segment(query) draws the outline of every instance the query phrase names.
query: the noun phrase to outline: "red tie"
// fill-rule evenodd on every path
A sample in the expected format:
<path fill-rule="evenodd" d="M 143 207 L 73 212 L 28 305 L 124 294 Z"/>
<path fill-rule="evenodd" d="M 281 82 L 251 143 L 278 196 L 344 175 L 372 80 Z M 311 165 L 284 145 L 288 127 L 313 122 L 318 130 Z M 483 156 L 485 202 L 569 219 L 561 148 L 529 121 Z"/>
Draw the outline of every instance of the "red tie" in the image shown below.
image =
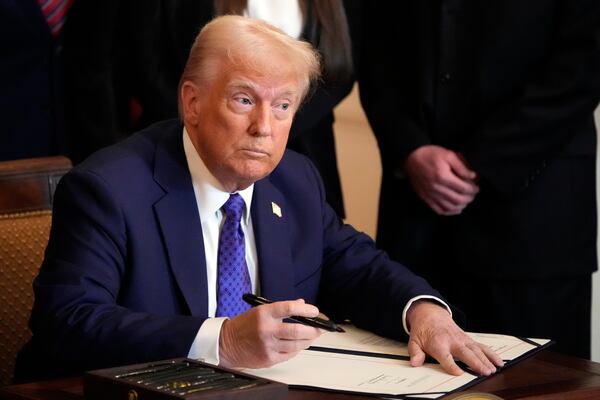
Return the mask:
<path fill-rule="evenodd" d="M 52 34 L 56 39 L 60 34 L 64 24 L 66 14 L 73 1 L 74 0 L 38 0 L 38 2 L 46 19 Z"/>

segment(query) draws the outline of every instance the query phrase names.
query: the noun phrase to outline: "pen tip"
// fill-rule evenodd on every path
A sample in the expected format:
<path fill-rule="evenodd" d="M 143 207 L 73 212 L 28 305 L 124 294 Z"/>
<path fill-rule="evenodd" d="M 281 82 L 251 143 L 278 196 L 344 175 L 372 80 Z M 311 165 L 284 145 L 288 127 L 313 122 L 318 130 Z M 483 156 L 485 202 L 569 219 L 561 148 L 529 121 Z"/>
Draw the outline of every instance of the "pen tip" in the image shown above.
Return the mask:
<path fill-rule="evenodd" d="M 334 329 L 338 332 L 343 332 L 341 333 L 345 332 L 345 330 L 338 326 Z"/>

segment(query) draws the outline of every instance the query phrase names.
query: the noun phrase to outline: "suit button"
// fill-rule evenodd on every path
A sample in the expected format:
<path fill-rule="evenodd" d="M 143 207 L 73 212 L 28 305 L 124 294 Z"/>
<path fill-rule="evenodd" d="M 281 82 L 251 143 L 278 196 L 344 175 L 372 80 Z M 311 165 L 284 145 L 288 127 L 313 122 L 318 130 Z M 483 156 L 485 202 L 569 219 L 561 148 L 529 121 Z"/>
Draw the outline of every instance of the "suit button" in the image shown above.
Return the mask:
<path fill-rule="evenodd" d="M 442 83 L 449 83 L 452 79 L 452 75 L 448 72 L 447 72 L 442 75 L 441 80 Z"/>

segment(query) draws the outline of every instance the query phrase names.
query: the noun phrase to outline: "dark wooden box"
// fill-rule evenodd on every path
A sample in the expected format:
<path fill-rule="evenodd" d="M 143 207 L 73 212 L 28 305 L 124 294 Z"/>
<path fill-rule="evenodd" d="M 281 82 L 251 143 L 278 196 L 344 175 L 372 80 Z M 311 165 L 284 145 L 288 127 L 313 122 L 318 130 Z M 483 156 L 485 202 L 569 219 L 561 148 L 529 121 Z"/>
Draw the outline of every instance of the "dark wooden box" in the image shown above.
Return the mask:
<path fill-rule="evenodd" d="M 208 399 L 214 400 L 221 399 L 246 399 L 250 400 L 275 399 L 287 399 L 288 387 L 284 384 L 252 376 L 235 370 L 223 368 L 191 359 L 181 358 L 176 359 L 97 370 L 86 372 L 84 376 L 84 397 L 88 400 L 125 400 Z M 194 373 L 195 368 L 205 368 L 213 370 L 201 373 L 215 374 L 210 377 L 225 377 L 222 382 L 230 382 L 235 385 L 238 381 L 241 386 L 207 389 L 190 393 L 182 393 L 188 390 L 202 388 L 202 385 L 198 386 L 192 385 L 203 378 L 194 377 L 195 381 L 186 375 L 187 365 L 191 366 L 187 373 Z M 232 374 L 234 378 L 228 377 L 222 374 Z M 175 385 L 189 385 L 185 387 L 179 387 Z M 151 371 L 141 373 L 139 371 Z"/>

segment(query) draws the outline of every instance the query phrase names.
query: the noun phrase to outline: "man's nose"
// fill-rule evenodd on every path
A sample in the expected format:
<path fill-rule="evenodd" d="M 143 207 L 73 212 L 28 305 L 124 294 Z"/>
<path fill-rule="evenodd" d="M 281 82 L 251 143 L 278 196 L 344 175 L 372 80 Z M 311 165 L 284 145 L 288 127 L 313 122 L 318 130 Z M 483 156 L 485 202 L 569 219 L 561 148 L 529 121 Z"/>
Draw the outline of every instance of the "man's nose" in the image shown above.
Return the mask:
<path fill-rule="evenodd" d="M 250 129 L 250 133 L 257 136 L 266 136 L 272 134 L 272 127 L 271 120 L 272 116 L 270 107 L 266 105 L 261 105 L 254 108 L 252 115 L 252 119 Z"/>

